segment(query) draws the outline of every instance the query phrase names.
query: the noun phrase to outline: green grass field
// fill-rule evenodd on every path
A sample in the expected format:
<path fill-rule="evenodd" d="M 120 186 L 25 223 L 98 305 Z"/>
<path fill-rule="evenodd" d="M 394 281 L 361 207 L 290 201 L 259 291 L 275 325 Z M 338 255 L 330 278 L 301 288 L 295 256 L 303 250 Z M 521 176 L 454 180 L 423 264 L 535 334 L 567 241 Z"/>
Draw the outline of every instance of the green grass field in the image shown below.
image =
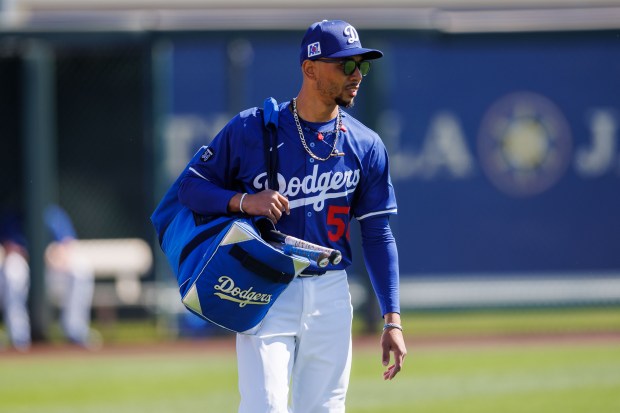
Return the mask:
<path fill-rule="evenodd" d="M 593 310 L 451 314 L 412 314 L 406 320 L 416 333 L 408 336 L 408 355 L 404 371 L 393 382 L 384 382 L 378 347 L 356 347 L 348 403 L 347 413 L 370 413 L 380 412 L 403 413 L 421 412 L 428 413 L 498 413 L 614 413 L 620 411 L 620 341 L 571 339 L 514 341 L 504 339 L 512 334 L 518 337 L 535 333 L 620 332 L 620 314 L 617 309 Z M 236 362 L 233 352 L 191 351 L 150 351 L 143 344 L 135 345 L 145 351 L 67 352 L 20 354 L 8 352 L 0 353 L 0 412 L 27 413 L 114 413 L 202 411 L 218 413 L 235 412 L 238 401 L 236 386 Z M 449 343 L 451 334 L 459 338 L 473 329 L 478 337 L 504 336 L 500 344 L 485 340 L 460 345 Z"/>

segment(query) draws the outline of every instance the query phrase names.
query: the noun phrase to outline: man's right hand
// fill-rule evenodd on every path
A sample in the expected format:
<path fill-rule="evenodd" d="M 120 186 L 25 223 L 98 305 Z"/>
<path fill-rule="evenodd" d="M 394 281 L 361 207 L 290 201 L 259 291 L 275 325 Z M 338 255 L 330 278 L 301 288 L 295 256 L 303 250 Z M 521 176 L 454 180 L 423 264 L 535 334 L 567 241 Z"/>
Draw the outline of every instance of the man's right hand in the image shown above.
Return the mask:
<path fill-rule="evenodd" d="M 268 218 L 275 224 L 280 220 L 283 214 L 289 215 L 290 211 L 288 199 L 276 191 L 268 189 L 255 194 L 248 194 L 243 197 L 243 203 L 241 206 L 245 214 L 253 216 L 264 216 Z M 230 212 L 241 212 L 240 204 L 243 194 L 239 193 L 232 197 L 229 202 L 228 207 Z"/>

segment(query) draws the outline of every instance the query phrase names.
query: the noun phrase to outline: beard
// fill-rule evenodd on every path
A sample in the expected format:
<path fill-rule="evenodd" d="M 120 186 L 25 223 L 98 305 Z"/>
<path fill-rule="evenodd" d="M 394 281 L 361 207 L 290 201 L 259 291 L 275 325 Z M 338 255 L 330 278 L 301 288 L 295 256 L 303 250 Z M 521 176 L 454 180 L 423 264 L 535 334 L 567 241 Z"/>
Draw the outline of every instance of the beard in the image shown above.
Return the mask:
<path fill-rule="evenodd" d="M 345 108 L 350 108 L 354 106 L 354 97 L 349 100 L 345 100 L 339 93 L 343 93 L 339 89 L 335 84 L 325 83 L 319 80 L 316 88 L 320 93 L 322 95 L 326 97 L 332 94 L 335 103 L 339 106 Z"/>
<path fill-rule="evenodd" d="M 354 106 L 354 98 L 348 101 L 346 101 L 340 97 L 336 97 L 335 100 L 336 104 L 341 107 L 348 108 L 350 108 Z"/>

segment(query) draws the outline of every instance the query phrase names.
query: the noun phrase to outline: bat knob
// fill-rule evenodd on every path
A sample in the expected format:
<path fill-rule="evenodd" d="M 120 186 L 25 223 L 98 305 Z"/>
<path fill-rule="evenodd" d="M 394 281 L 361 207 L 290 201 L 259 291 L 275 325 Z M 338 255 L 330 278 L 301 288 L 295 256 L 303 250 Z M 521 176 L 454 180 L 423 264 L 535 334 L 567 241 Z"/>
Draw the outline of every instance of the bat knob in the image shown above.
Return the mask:
<path fill-rule="evenodd" d="M 329 261 L 334 265 L 336 265 L 340 263 L 342 258 L 342 255 L 340 251 L 335 250 L 333 251 L 332 251 L 329 257 Z"/>
<path fill-rule="evenodd" d="M 322 268 L 327 266 L 329 263 L 330 262 L 328 257 L 326 257 L 319 259 L 317 262 L 318 266 Z"/>

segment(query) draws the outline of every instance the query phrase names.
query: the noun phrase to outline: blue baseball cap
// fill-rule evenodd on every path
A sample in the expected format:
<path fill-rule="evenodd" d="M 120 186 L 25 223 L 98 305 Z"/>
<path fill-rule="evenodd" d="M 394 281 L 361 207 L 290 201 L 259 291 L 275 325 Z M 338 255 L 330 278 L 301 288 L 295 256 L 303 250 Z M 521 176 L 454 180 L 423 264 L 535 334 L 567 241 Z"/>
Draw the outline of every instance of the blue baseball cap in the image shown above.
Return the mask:
<path fill-rule="evenodd" d="M 346 22 L 341 20 L 322 20 L 324 21 L 314 23 L 309 27 L 301 43 L 300 58 L 300 64 L 307 59 L 312 60 L 316 60 L 320 58 L 336 58 L 360 55 L 366 60 L 382 58 L 383 54 L 381 51 L 373 49 L 363 48 L 357 31 L 353 26 Z"/>

